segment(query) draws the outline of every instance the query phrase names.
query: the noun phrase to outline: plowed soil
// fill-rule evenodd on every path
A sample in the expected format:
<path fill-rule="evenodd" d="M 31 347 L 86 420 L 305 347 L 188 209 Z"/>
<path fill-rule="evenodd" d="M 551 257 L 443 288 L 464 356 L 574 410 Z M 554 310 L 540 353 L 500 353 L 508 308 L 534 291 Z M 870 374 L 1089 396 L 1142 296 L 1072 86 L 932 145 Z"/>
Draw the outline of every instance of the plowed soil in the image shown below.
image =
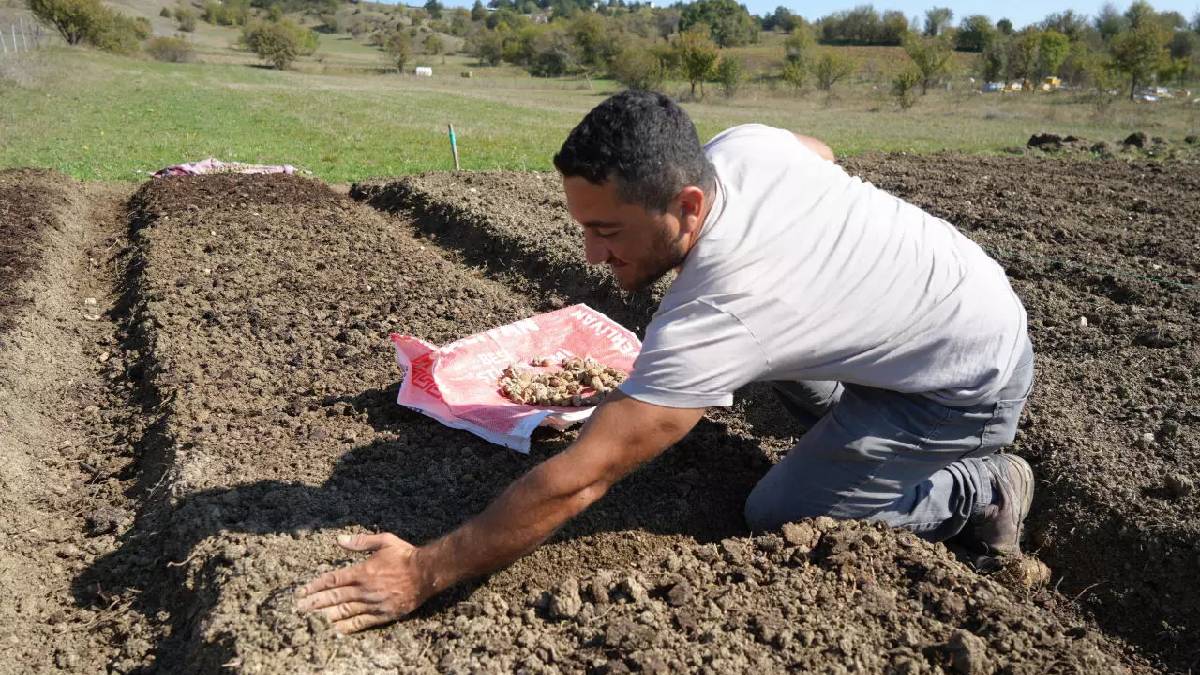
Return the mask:
<path fill-rule="evenodd" d="M 5 592 L 19 601 L 0 610 L 0 661 L 13 671 L 310 672 L 668 672 L 691 671 L 1056 672 L 1187 669 L 1195 658 L 1197 597 L 1186 581 L 1200 563 L 1196 543 L 1196 410 L 1196 168 L 1049 161 L 887 157 L 860 160 L 856 170 L 952 220 L 998 252 L 1030 309 L 1041 380 L 1016 450 L 1038 463 L 1037 542 L 1059 585 L 1035 588 L 975 572 L 941 546 L 871 525 L 817 519 L 751 538 L 739 516 L 747 491 L 801 430 L 758 389 L 703 422 L 688 438 L 629 478 L 535 553 L 500 572 L 446 594 L 395 626 L 343 638 L 294 610 L 290 594 L 300 583 L 351 558 L 332 543 L 337 533 L 383 529 L 420 544 L 473 515 L 518 475 L 570 442 L 573 434 L 541 433 L 526 457 L 394 405 L 400 375 L 385 336 L 395 330 L 442 343 L 569 301 L 583 300 L 633 328 L 644 328 L 656 296 L 626 297 L 601 273 L 585 269 L 553 175 L 515 174 L 426 176 L 353 190 L 380 210 L 302 178 L 217 176 L 148 182 L 131 197 L 57 176 L 1 173 L 0 213 L 17 213 L 28 250 L 65 263 L 16 269 L 7 283 L 34 298 L 63 298 L 0 307 L 21 339 L 1 345 L 0 402 L 25 406 L 1 429 Z M 1024 215 L 1009 219 L 1000 190 L 1034 190 Z M 1110 208 L 1107 184 L 1159 211 Z M 31 205 L 61 197 L 66 205 L 33 225 Z M 1184 206 L 1149 201 L 1157 190 L 1177 190 Z M 1044 212 L 1052 180 L 1071 193 Z"/>

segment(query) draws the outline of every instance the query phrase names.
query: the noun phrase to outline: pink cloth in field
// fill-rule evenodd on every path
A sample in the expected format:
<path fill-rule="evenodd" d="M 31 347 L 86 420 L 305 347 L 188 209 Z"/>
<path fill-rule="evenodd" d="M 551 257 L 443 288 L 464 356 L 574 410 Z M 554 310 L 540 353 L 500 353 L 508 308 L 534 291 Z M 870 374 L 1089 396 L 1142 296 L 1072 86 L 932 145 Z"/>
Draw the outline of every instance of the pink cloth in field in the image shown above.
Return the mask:
<path fill-rule="evenodd" d="M 223 162 L 214 158 L 210 158 L 200 161 L 169 166 L 158 171 L 152 175 L 156 178 L 179 176 L 189 176 L 216 173 L 266 174 L 273 173 L 294 174 L 297 170 L 291 165 L 261 165 Z"/>
<path fill-rule="evenodd" d="M 590 357 L 605 365 L 629 372 L 641 344 L 634 334 L 605 315 L 581 303 L 552 312 L 537 315 L 438 347 L 416 337 L 392 334 L 398 364 L 405 374 L 396 402 L 423 413 L 450 427 L 467 430 L 491 442 L 525 453 L 529 452 L 531 435 L 536 427 L 546 424 L 562 430 L 589 417 L 595 407 L 584 408 L 522 405 L 509 400 L 500 393 L 498 384 L 502 371 L 510 365 L 528 366 L 531 359 L 545 357 L 555 360 L 572 357 Z"/>

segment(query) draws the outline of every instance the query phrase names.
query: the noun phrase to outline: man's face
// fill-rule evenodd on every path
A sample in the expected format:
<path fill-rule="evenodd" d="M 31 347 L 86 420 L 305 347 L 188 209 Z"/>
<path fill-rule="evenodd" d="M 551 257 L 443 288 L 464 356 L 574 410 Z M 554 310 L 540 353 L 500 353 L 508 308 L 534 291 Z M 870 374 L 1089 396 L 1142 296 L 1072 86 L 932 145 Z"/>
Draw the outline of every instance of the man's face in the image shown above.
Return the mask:
<path fill-rule="evenodd" d="M 598 186 L 581 177 L 563 177 L 563 183 L 568 209 L 573 219 L 583 225 L 586 261 L 590 264 L 607 264 L 623 289 L 627 291 L 642 290 L 682 263 L 695 240 L 702 222 L 703 193 L 697 188 L 687 188 L 661 213 L 648 210 L 641 206 L 622 201 L 617 194 L 616 180 L 609 179 Z M 702 195 L 696 204 L 696 194 Z"/>

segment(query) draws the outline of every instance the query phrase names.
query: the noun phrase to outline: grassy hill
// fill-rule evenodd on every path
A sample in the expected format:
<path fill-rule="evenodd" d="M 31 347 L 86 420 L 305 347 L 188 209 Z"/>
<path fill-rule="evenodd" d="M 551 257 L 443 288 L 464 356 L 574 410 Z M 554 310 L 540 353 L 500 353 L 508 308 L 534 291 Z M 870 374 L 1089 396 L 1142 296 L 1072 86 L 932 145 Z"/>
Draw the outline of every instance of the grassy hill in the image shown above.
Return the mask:
<path fill-rule="evenodd" d="M 516 66 L 481 67 L 468 55 L 414 56 L 413 65 L 433 65 L 433 79 L 397 73 L 380 50 L 345 32 L 320 32 L 316 51 L 283 72 L 263 68 L 256 56 L 235 47 L 240 29 L 200 23 L 187 37 L 197 49 L 197 63 L 174 64 L 60 46 L 0 62 L 0 166 L 51 166 L 83 179 L 136 180 L 164 165 L 211 156 L 229 160 L 296 164 L 332 182 L 450 167 L 445 125 L 456 125 L 464 169 L 550 169 L 550 158 L 569 129 L 593 106 L 618 87 L 612 81 L 578 78 L 534 78 Z M 772 79 L 746 84 L 734 99 L 724 99 L 712 85 L 703 100 L 687 101 L 687 83 L 667 82 L 665 91 L 683 100 L 704 138 L 737 123 L 762 122 L 819 136 L 842 155 L 874 151 L 999 153 L 1024 143 L 1033 132 L 1050 131 L 1113 143 L 1138 130 L 1178 141 L 1200 130 L 1200 106 L 1179 99 L 1151 106 L 1120 101 L 1099 108 L 1078 94 L 983 95 L 961 75 L 948 90 L 930 91 L 912 110 L 900 111 L 890 96 L 887 78 L 908 59 L 897 47 L 838 47 L 860 62 L 859 73 L 830 94 L 809 88 L 798 92 Z M 752 73 L 773 70 L 783 58 L 782 35 L 765 34 L 759 44 L 726 52 L 747 62 Z M 114 8 L 149 19 L 156 35 L 174 35 L 177 22 L 158 15 L 169 0 L 110 0 Z M 957 55 L 960 73 L 968 72 L 971 55 Z M 7 0 L 9 16 L 29 15 Z M 363 5 L 363 11 L 384 13 L 379 6 Z M 315 25 L 317 16 L 294 17 Z"/>
<path fill-rule="evenodd" d="M 37 52 L 25 65 L 25 81 L 0 78 L 0 136 L 0 166 L 50 166 L 84 179 L 137 180 L 166 164 L 212 156 L 237 161 L 293 163 L 333 182 L 451 167 L 445 124 L 455 124 L 465 169 L 550 169 L 550 158 L 572 126 L 617 85 L 608 81 L 534 78 L 510 68 L 478 68 L 461 56 L 448 57 L 448 67 L 437 66 L 435 78 L 336 68 L 310 59 L 297 70 L 278 72 L 253 65 L 252 60 L 220 62 L 173 64 L 62 47 Z M 985 96 L 964 90 L 930 92 L 912 111 L 897 110 L 884 92 L 852 86 L 837 96 L 754 87 L 732 101 L 715 95 L 685 104 L 705 139 L 734 123 L 763 122 L 823 137 L 841 155 L 873 151 L 927 152 L 941 150 L 998 153 L 1045 129 L 1113 143 L 1136 129 L 1178 140 L 1197 129 L 1197 107 L 1181 103 L 1151 107 L 1119 103 L 1103 115 L 1065 95 Z M 445 71 L 472 67 L 477 77 L 461 78 Z M 681 97 L 687 84 L 674 82 L 667 90 Z M 322 50 L 338 38 L 322 35 Z"/>

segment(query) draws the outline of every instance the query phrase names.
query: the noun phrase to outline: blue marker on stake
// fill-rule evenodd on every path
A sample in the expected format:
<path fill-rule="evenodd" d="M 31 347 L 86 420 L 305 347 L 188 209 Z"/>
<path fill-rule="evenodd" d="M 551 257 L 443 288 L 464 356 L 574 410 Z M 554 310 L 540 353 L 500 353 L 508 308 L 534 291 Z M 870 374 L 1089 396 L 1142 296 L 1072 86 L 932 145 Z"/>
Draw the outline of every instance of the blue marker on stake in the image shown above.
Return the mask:
<path fill-rule="evenodd" d="M 455 132 L 452 124 L 448 125 L 449 133 L 449 139 L 454 161 L 454 167 L 455 171 L 460 170 L 459 156 L 458 151 Z"/>

